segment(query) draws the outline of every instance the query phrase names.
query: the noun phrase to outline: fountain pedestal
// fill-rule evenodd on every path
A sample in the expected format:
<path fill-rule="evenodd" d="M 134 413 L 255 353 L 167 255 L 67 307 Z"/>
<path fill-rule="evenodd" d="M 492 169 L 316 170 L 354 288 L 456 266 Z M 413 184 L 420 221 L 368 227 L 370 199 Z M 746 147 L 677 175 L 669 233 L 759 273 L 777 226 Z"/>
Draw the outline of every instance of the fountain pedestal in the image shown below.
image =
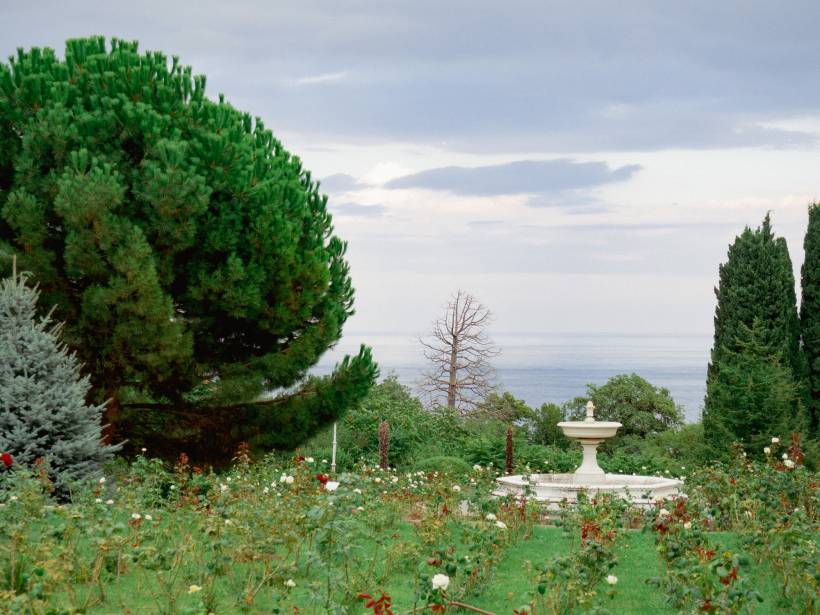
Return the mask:
<path fill-rule="evenodd" d="M 600 467 L 597 462 L 597 448 L 604 439 L 581 439 L 579 441 L 582 447 L 583 455 L 583 459 L 581 464 L 575 472 L 576 475 L 582 475 L 592 477 L 604 477 L 605 473 Z"/>

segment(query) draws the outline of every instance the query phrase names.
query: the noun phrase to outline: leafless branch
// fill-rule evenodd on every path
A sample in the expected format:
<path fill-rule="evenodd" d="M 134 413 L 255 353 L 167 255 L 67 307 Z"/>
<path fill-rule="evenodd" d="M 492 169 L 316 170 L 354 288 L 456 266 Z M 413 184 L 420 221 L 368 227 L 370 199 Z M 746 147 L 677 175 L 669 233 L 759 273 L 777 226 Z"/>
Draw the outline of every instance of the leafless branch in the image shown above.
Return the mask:
<path fill-rule="evenodd" d="M 425 357 L 431 364 L 420 385 L 421 391 L 425 393 L 431 405 L 445 405 L 467 414 L 494 389 L 495 373 L 489 361 L 500 352 L 486 333 L 486 328 L 492 320 L 492 313 L 471 295 L 460 290 L 448 302 L 443 316 L 432 323 L 432 332 L 425 338 L 419 339 Z"/>

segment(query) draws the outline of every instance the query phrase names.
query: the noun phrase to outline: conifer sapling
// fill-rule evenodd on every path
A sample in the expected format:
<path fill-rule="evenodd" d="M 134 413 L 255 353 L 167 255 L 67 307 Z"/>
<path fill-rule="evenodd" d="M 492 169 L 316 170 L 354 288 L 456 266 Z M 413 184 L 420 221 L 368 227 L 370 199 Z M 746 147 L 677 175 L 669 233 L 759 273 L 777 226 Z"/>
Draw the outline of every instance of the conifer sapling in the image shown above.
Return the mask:
<path fill-rule="evenodd" d="M 88 377 L 81 376 L 79 362 L 59 340 L 60 325 L 54 323 L 49 315 L 37 319 L 36 312 L 39 290 L 26 285 L 25 276 L 14 274 L 0 283 L 0 451 L 5 451 L 1 461 L 8 467 L 7 459 L 22 466 L 32 466 L 37 459 L 45 459 L 58 491 L 64 491 L 72 481 L 98 473 L 101 465 L 118 447 L 101 445 L 101 419 L 104 405 L 90 406 L 85 401 L 90 385 Z"/>

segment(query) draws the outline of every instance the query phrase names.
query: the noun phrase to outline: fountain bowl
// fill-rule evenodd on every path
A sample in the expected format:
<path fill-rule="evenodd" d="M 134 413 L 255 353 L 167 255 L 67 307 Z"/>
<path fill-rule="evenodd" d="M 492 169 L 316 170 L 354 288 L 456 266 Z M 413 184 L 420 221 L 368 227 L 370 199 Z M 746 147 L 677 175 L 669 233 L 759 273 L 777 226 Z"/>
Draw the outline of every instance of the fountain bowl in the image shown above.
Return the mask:
<path fill-rule="evenodd" d="M 574 505 L 582 493 L 590 497 L 599 494 L 610 494 L 629 501 L 640 507 L 650 507 L 659 501 L 676 497 L 683 483 L 678 479 L 637 475 L 612 474 L 596 475 L 586 475 L 574 473 L 558 473 L 554 474 L 511 475 L 496 478 L 496 488 L 493 495 L 500 497 L 508 496 L 525 497 L 544 504 L 548 510 L 558 510 L 563 501 Z"/>
<path fill-rule="evenodd" d="M 562 430 L 566 437 L 574 439 L 580 439 L 602 440 L 612 438 L 622 425 L 620 422 L 602 421 L 568 421 L 558 423 L 557 426 Z"/>

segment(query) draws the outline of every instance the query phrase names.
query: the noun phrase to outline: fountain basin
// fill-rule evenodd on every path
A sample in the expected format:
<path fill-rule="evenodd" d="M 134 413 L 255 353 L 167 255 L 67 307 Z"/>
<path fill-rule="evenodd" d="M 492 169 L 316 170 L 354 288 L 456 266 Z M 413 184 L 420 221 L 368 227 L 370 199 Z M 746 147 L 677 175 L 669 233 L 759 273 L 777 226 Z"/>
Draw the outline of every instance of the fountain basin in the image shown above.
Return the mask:
<path fill-rule="evenodd" d="M 524 496 L 529 488 L 531 492 L 530 499 L 543 503 L 550 510 L 557 510 L 563 501 L 572 504 L 577 502 L 579 494 L 584 493 L 588 496 L 605 493 L 614 495 L 642 507 L 650 507 L 657 501 L 677 496 L 683 481 L 671 478 L 617 474 L 587 475 L 573 473 L 561 474 L 531 474 L 528 478 L 522 475 L 512 475 L 496 478 L 497 488 L 492 494 L 501 497 L 509 495 Z"/>
<path fill-rule="evenodd" d="M 569 421 L 557 423 L 557 426 L 562 430 L 566 437 L 574 439 L 604 440 L 613 437 L 622 425 L 620 422 L 600 421 Z"/>

